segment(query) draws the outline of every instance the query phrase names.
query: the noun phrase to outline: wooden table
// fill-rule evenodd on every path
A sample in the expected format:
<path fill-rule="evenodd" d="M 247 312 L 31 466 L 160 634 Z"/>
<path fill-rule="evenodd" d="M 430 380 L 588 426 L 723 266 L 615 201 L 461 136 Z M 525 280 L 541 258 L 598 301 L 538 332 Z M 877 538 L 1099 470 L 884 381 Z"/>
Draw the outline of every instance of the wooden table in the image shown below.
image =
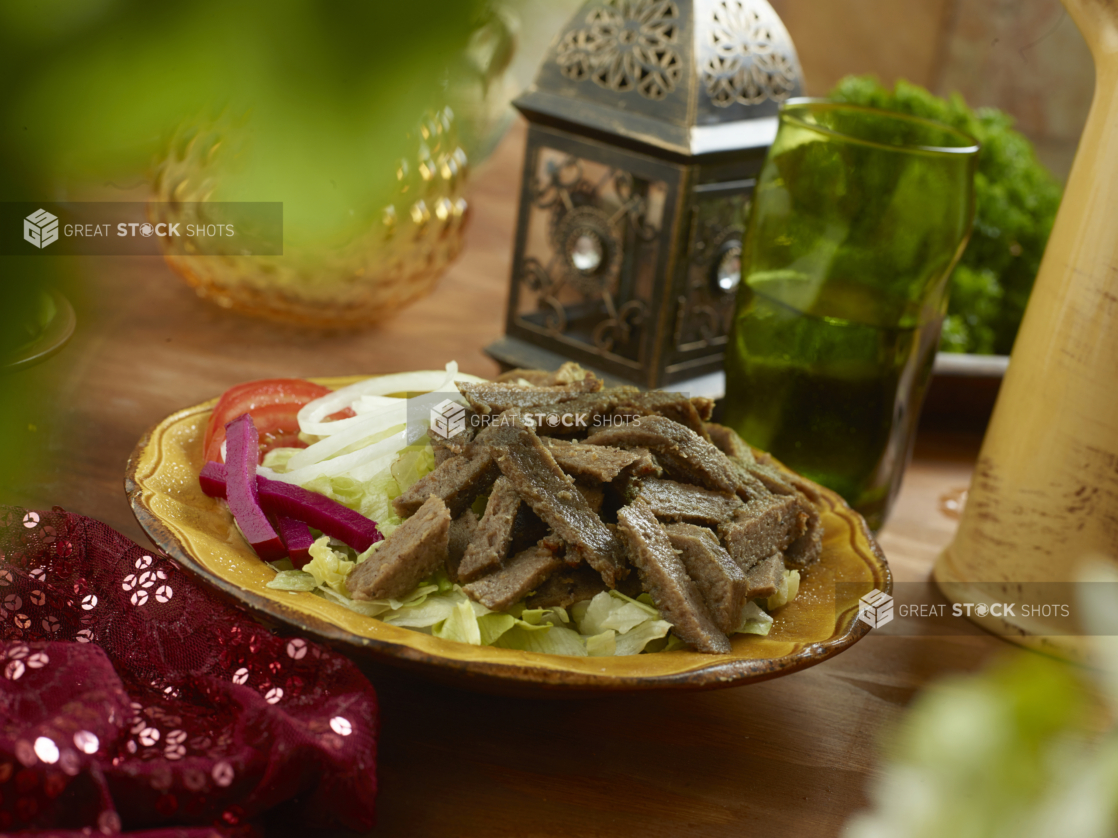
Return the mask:
<path fill-rule="evenodd" d="M 916 636 L 900 618 L 835 658 L 800 673 L 753 686 L 703 693 L 652 694 L 587 700 L 521 700 L 458 692 L 385 667 L 367 668 L 382 700 L 380 835 L 665 836 L 742 836 L 752 829 L 779 836 L 835 836 L 851 814 L 866 805 L 865 789 L 875 772 L 878 736 L 922 687 L 949 673 L 976 669 L 995 653 L 1009 653 L 1011 647 L 962 621 L 940 637 Z M 122 488 L 125 461 L 143 431 L 174 409 L 208 399 L 238 381 L 275 376 L 319 376 L 441 367 L 452 358 L 471 374 L 492 375 L 497 369 L 480 348 L 501 334 L 523 135 L 517 127 L 475 176 L 470 196 L 472 217 L 466 251 L 430 296 L 382 326 L 359 334 L 309 333 L 229 314 L 199 299 L 157 259 L 91 258 L 75 266 L 74 287 L 80 320 L 76 338 L 64 352 L 33 371 L 41 399 L 20 406 L 36 429 L 16 443 L 33 448 L 36 479 L 2 487 L 0 501 L 42 508 L 55 505 L 101 519 L 143 544 L 147 538 L 133 519 Z M 977 451 L 977 438 L 924 433 L 895 511 L 880 540 L 898 581 L 923 600 L 943 601 L 927 580 L 934 559 L 956 524 L 938 510 L 941 494 L 966 486 Z"/>

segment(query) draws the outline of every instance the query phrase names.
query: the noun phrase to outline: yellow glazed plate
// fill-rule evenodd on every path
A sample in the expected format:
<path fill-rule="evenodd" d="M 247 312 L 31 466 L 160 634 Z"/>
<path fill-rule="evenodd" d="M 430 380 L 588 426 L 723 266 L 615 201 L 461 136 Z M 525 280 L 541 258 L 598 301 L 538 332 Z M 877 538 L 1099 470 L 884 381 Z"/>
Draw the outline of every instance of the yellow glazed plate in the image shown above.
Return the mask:
<path fill-rule="evenodd" d="M 216 399 L 169 415 L 142 437 L 128 462 L 125 485 L 134 514 L 155 544 L 199 577 L 276 627 L 313 636 L 356 658 L 366 658 L 418 670 L 437 679 L 469 688 L 511 693 L 628 691 L 672 688 L 695 689 L 725 687 L 768 679 L 800 670 L 844 650 L 866 634 L 869 626 L 857 618 L 859 597 L 874 589 L 891 592 L 891 572 L 863 520 L 837 494 L 822 488 L 821 514 L 825 532 L 822 559 L 803 574 L 799 596 L 774 614 L 775 622 L 768 637 L 736 635 L 729 655 L 706 655 L 683 650 L 622 657 L 568 657 L 462 644 L 391 625 L 354 613 L 315 594 L 283 592 L 265 587 L 275 574 L 241 537 L 225 504 L 202 494 L 197 480 L 202 464 L 202 440 Z M 319 379 L 319 383 L 335 388 L 359 381 L 361 377 Z"/>

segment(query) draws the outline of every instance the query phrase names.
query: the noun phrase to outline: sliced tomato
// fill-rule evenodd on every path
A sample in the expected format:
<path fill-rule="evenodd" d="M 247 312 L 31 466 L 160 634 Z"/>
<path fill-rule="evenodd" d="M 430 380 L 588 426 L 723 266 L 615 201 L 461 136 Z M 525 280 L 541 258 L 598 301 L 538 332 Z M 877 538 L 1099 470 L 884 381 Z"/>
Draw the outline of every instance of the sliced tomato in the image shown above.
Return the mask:
<path fill-rule="evenodd" d="M 251 414 L 260 438 L 260 456 L 277 447 L 306 447 L 298 438 L 299 430 L 297 414 L 303 406 L 331 392 L 329 388 L 301 379 L 267 379 L 236 385 L 224 393 L 213 410 L 204 439 L 205 460 L 222 462 L 221 447 L 225 439 L 225 424 L 245 413 Z M 335 419 L 353 416 L 353 412 L 347 408 L 330 417 Z"/>

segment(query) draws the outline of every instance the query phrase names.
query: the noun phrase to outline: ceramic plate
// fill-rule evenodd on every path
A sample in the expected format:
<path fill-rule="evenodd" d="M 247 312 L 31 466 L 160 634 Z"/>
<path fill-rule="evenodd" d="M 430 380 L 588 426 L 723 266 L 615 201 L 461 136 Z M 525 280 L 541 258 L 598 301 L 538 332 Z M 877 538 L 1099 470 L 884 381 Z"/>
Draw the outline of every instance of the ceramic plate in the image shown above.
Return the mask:
<path fill-rule="evenodd" d="M 858 617 L 858 598 L 873 589 L 891 592 L 891 577 L 886 562 L 863 520 L 836 494 L 823 488 L 821 511 L 825 532 L 822 560 L 805 573 L 797 599 L 774 614 L 775 623 L 768 637 L 737 635 L 730 654 L 706 655 L 683 650 L 624 657 L 567 657 L 455 643 L 361 616 L 314 594 L 275 591 L 265 586 L 275 573 L 258 558 L 239 534 L 225 505 L 204 495 L 198 485 L 204 430 L 216 400 L 175 412 L 156 425 L 140 441 L 129 460 L 125 484 L 134 514 L 155 544 L 205 581 L 280 629 L 307 634 L 328 643 L 355 658 L 367 658 L 419 670 L 432 677 L 466 687 L 510 693 L 604 692 L 678 688 L 717 688 L 763 680 L 803 669 L 846 649 L 870 630 Z M 319 380 L 327 386 L 340 387 L 361 379 L 356 377 Z"/>

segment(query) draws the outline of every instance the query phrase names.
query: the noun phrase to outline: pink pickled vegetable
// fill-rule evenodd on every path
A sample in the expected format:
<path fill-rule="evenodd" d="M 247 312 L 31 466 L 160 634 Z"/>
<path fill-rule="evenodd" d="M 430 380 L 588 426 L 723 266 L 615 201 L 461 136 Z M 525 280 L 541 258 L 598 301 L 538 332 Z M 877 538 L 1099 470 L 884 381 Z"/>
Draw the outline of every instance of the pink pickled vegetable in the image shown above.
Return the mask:
<path fill-rule="evenodd" d="M 288 556 L 296 569 L 301 568 L 309 562 L 311 558 L 309 550 L 314 541 L 307 524 L 285 515 L 277 515 L 276 520 L 277 529 L 286 548 Z"/>
<path fill-rule="evenodd" d="M 307 524 L 361 552 L 383 539 L 374 521 L 329 498 L 294 485 L 257 476 L 259 502 L 268 512 L 293 518 Z M 227 465 L 211 461 L 205 464 L 200 475 L 200 484 L 204 493 L 213 497 L 227 497 Z"/>
<path fill-rule="evenodd" d="M 262 559 L 272 561 L 287 555 L 283 543 L 268 519 L 260 503 L 256 479 L 256 470 L 259 448 L 259 440 L 257 431 L 250 415 L 246 412 L 225 425 L 226 438 L 227 500 L 231 511 L 240 530 Z"/>

